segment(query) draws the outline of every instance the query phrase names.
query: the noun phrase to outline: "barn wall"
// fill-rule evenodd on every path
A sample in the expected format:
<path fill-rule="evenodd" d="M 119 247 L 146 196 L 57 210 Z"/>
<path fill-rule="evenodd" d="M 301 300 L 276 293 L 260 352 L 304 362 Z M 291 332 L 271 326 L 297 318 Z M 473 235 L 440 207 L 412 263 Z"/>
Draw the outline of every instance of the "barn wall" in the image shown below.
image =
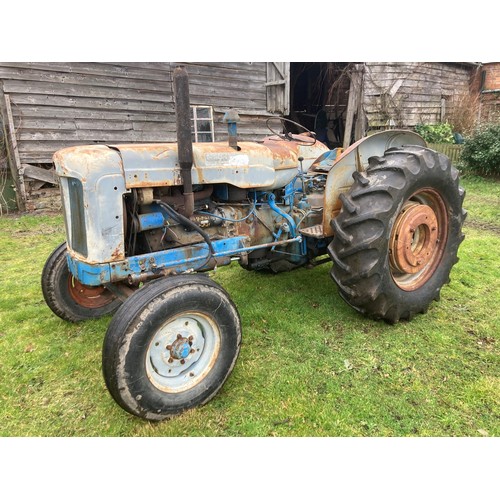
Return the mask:
<path fill-rule="evenodd" d="M 21 163 L 50 163 L 53 152 L 63 147 L 85 143 L 162 142 L 175 141 L 175 122 L 172 75 L 176 63 L 0 63 L 0 81 L 4 93 L 10 95 Z M 253 117 L 266 114 L 266 63 L 194 63 L 186 65 L 190 80 L 191 104 L 213 105 L 216 140 L 224 140 L 227 128 L 222 122 L 223 113 L 232 106 L 242 114 L 241 139 L 254 140 L 266 134 L 265 122 Z"/>
<path fill-rule="evenodd" d="M 471 75 L 471 66 L 452 63 L 434 63 L 424 62 L 404 63 L 400 62 L 394 63 L 370 62 L 364 64 L 363 73 L 363 107 L 367 120 L 368 128 L 378 128 L 387 126 L 390 120 L 392 125 L 399 127 L 412 127 L 421 123 L 438 123 L 452 114 L 454 107 L 461 97 L 468 94 Z"/>

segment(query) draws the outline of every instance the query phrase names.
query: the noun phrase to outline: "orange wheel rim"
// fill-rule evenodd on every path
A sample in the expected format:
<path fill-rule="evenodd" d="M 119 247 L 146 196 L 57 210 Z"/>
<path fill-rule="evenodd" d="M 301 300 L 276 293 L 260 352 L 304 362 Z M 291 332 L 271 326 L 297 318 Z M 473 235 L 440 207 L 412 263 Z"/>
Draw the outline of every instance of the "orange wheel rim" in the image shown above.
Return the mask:
<path fill-rule="evenodd" d="M 432 189 L 425 189 L 415 192 L 404 205 L 394 224 L 389 241 L 389 258 L 391 273 L 394 281 L 402 290 L 411 291 L 419 288 L 429 280 L 439 265 L 446 245 L 448 229 L 448 218 L 445 204 L 438 192 Z"/>
<path fill-rule="evenodd" d="M 76 303 L 85 308 L 94 309 L 102 307 L 112 302 L 115 298 L 113 294 L 103 286 L 88 286 L 84 285 L 71 275 L 68 277 L 68 290 L 71 297 Z"/>

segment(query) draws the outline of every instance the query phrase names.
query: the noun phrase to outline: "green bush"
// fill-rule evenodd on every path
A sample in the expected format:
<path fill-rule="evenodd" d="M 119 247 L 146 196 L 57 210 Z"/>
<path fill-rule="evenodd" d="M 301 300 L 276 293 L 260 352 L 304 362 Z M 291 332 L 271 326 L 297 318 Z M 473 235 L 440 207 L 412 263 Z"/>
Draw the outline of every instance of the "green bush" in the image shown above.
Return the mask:
<path fill-rule="evenodd" d="M 465 138 L 465 142 L 463 148 L 460 160 L 464 170 L 476 173 L 485 176 L 500 176 L 500 124 L 490 124 L 478 129 L 472 136 Z"/>
<path fill-rule="evenodd" d="M 415 131 L 422 136 L 425 141 L 429 143 L 440 143 L 438 144 L 447 143 L 451 144 L 455 142 L 454 141 L 453 131 L 451 125 L 448 123 L 438 123 L 436 124 L 421 124 L 415 126 Z"/>

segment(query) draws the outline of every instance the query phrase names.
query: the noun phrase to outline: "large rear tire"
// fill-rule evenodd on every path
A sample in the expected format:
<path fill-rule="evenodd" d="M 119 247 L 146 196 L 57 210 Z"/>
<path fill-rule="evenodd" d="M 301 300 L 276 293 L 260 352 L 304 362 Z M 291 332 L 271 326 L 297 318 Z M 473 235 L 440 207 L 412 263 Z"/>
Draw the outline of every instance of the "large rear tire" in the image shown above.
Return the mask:
<path fill-rule="evenodd" d="M 354 183 L 348 193 L 341 195 L 342 207 L 340 213 L 332 222 L 334 238 L 329 247 L 329 253 L 334 263 L 331 274 L 343 299 L 356 310 L 370 317 L 394 323 L 402 319 L 409 320 L 417 313 L 425 313 L 433 300 L 438 300 L 442 286 L 448 282 L 451 269 L 458 260 L 458 248 L 464 237 L 461 230 L 467 212 L 462 208 L 465 192 L 459 185 L 458 173 L 446 156 L 419 145 L 388 149 L 383 157 L 371 157 L 366 172 L 353 174 Z"/>
<path fill-rule="evenodd" d="M 216 395 L 233 369 L 240 349 L 241 339 L 241 322 L 236 308 L 226 292 L 208 277 L 200 274 L 175 276 L 150 282 L 133 294 L 112 319 L 105 337 L 103 349 L 103 373 L 107 388 L 117 403 L 128 412 L 148 420 L 161 420 L 207 402 Z"/>

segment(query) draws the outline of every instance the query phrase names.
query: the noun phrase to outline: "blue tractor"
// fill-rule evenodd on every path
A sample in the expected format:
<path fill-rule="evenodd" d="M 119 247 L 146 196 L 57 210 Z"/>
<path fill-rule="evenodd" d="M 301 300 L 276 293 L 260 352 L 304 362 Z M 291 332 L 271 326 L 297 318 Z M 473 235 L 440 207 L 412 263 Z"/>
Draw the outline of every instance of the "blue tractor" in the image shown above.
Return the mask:
<path fill-rule="evenodd" d="M 292 133 L 286 131 L 289 120 L 282 118 L 284 127 L 259 143 L 238 141 L 235 112 L 226 113 L 229 141 L 222 143 L 193 143 L 191 138 L 189 86 L 186 70 L 180 66 L 174 72 L 177 131 L 177 143 L 138 145 L 96 145 L 72 147 L 55 152 L 54 161 L 60 182 L 67 239 L 49 256 L 42 273 L 42 289 L 47 305 L 62 319 L 75 322 L 114 313 L 104 340 L 102 364 L 105 383 L 115 401 L 129 413 L 150 420 L 161 420 L 209 401 L 217 394 L 234 367 L 240 348 L 242 329 L 238 310 L 224 289 L 207 276 L 206 272 L 235 261 L 249 271 L 285 272 L 301 266 L 332 262 L 331 274 L 344 301 L 362 314 L 391 323 L 425 312 L 449 277 L 462 237 L 464 191 L 460 186 L 457 172 L 447 157 L 427 148 L 421 136 L 401 129 L 376 133 L 355 143 L 345 151 L 329 149 L 310 132 Z"/>

